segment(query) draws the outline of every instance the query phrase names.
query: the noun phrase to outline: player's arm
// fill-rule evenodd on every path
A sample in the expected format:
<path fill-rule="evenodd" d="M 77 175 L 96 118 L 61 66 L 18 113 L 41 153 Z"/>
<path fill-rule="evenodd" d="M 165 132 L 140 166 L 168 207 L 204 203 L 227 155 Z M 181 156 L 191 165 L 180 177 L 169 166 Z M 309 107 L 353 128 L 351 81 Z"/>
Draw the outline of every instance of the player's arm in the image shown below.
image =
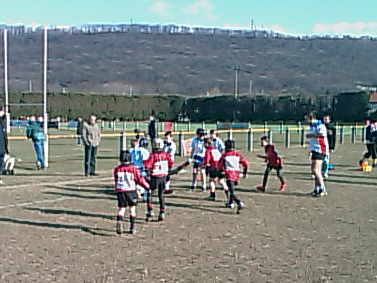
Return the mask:
<path fill-rule="evenodd" d="M 249 166 L 249 164 L 247 160 L 242 156 L 240 156 L 240 163 L 242 167 L 243 165 L 243 178 L 246 178 L 247 177 L 247 173 Z"/>
<path fill-rule="evenodd" d="M 135 179 L 136 184 L 140 185 L 141 186 L 146 189 L 149 189 L 149 185 L 143 176 L 142 177 L 139 170 L 135 168 L 134 172 L 133 172 Z"/>

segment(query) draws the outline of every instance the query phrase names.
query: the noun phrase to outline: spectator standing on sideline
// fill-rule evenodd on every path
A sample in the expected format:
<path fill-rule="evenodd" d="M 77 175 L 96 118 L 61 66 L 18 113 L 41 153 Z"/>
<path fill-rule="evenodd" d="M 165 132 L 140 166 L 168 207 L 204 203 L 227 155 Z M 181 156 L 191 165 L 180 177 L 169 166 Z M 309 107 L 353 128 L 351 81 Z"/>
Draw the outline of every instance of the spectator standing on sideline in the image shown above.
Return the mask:
<path fill-rule="evenodd" d="M 8 154 L 8 140 L 6 128 L 6 118 L 3 106 L 0 106 L 0 185 L 3 184 L 2 177 L 1 178 L 2 175 L 4 159 L 4 155 L 7 154 Z"/>
<path fill-rule="evenodd" d="M 77 137 L 77 143 L 80 147 L 82 144 L 81 139 L 82 141 L 83 125 L 83 121 L 82 117 L 78 117 L 77 122 L 77 131 L 76 129 Z"/>
<path fill-rule="evenodd" d="M 100 136 L 100 131 L 96 123 L 97 118 L 93 113 L 89 117 L 88 121 L 83 123 L 82 139 L 85 147 L 84 150 L 84 172 L 85 176 L 96 176 L 97 174 L 95 173 L 97 152 L 100 142 L 101 137 Z"/>
<path fill-rule="evenodd" d="M 149 134 L 152 146 L 154 145 L 154 140 L 155 140 L 157 136 L 157 132 L 156 121 L 153 115 L 152 114 L 149 116 L 150 122 L 149 120 L 148 130 L 148 134 Z"/>
<path fill-rule="evenodd" d="M 40 169 L 45 169 L 43 153 L 44 151 L 44 145 L 45 137 L 43 133 L 43 130 L 40 123 L 36 121 L 36 120 L 35 116 L 32 116 L 27 126 L 26 133 L 27 138 L 31 139 L 33 143 L 35 150 L 37 159 L 36 164 L 38 170 Z"/>

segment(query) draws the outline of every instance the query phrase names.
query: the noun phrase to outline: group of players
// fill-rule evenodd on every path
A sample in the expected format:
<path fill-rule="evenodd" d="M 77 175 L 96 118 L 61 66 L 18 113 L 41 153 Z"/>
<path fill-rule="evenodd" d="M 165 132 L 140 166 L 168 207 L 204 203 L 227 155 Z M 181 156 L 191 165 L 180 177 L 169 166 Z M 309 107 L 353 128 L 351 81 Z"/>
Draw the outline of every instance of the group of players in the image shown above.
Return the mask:
<path fill-rule="evenodd" d="M 238 183 L 242 166 L 242 177 L 246 179 L 249 162 L 236 150 L 234 140 L 228 140 L 223 143 L 214 130 L 210 131 L 208 136 L 204 130 L 199 128 L 191 142 L 191 156 L 183 163 L 173 169 L 176 146 L 172 138 L 172 133 L 169 131 L 165 133 L 165 141 L 159 138 L 153 140 L 152 152 L 148 152 L 148 142 L 137 134 L 135 138 L 131 140 L 131 148 L 120 153 L 120 164 L 113 169 L 113 175 L 118 203 L 118 208 L 116 226 L 116 232 L 121 235 L 124 231 L 122 222 L 127 206 L 129 210 L 129 226 L 128 233 L 135 234 L 136 205 L 141 197 L 146 203 L 146 219 L 147 223 L 153 219 L 152 198 L 153 191 L 157 191 L 159 202 L 159 211 L 157 221 L 165 221 L 165 207 L 164 194 L 173 192 L 170 186 L 170 176 L 177 173 L 190 164 L 193 165 L 190 191 L 195 191 L 199 176 L 202 184 L 201 191 L 207 191 L 207 177 L 209 177 L 209 195 L 204 198 L 214 202 L 216 198 L 216 182 L 223 188 L 226 198 L 225 206 L 231 209 L 235 209 L 238 215 L 245 205 L 235 193 L 235 187 Z M 285 184 L 282 174 L 281 160 L 273 145 L 270 144 L 267 136 L 261 136 L 261 144 L 265 150 L 265 155 L 257 155 L 267 162 L 262 185 L 258 186 L 258 190 L 265 191 L 268 175 L 272 169 L 276 169 L 281 184 L 278 191 L 284 190 Z"/>

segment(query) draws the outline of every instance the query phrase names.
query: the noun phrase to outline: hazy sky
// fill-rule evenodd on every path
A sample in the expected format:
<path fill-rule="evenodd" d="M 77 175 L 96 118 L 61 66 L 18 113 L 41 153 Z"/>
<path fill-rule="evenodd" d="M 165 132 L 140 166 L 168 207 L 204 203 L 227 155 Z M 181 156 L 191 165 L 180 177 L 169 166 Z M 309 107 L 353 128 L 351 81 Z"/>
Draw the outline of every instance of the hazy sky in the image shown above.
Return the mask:
<path fill-rule="evenodd" d="M 251 20 L 257 25 L 275 29 L 281 31 L 296 33 L 310 33 L 319 32 L 360 34 L 365 33 L 377 34 L 377 0 L 242 0 L 95 0 L 1 0 L 0 22 L 11 24 L 19 23 L 28 24 L 59 25 L 78 25 L 90 22 L 130 22 L 132 18 L 134 22 L 169 23 L 212 26 L 249 27 Z"/>

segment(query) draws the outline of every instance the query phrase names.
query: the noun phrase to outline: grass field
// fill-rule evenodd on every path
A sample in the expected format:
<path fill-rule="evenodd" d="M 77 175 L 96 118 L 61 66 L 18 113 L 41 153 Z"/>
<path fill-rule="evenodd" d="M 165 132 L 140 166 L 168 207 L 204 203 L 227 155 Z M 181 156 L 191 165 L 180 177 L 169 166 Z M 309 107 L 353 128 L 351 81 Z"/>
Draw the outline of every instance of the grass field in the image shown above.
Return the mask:
<path fill-rule="evenodd" d="M 282 156 L 287 187 L 284 192 L 277 192 L 278 180 L 272 173 L 265 193 L 256 192 L 255 188 L 261 181 L 264 164 L 254 156 L 262 151 L 257 143 L 258 135 L 254 136 L 254 153 L 247 152 L 245 133 L 235 135 L 237 146 L 250 162 L 250 171 L 246 180 L 242 180 L 236 191 L 247 206 L 239 216 L 223 206 L 224 195 L 220 190 L 217 194 L 217 201 L 211 202 L 204 200 L 205 193 L 188 191 L 191 175 L 188 171 L 174 177 L 172 183 L 176 193 L 166 196 L 167 208 L 167 217 L 165 222 L 144 223 L 145 203 L 138 205 L 137 234 L 120 236 L 115 233 L 116 198 L 112 189 L 111 170 L 117 163 L 118 137 L 107 137 L 102 140 L 98 160 L 99 177 L 85 178 L 82 174 L 82 148 L 77 146 L 75 139 L 50 139 L 50 168 L 43 172 L 35 170 L 35 158 L 31 143 L 25 139 L 11 140 L 11 151 L 18 159 L 15 176 L 4 176 L 4 184 L 0 189 L 0 255 L 2 259 L 0 267 L 0 282 L 377 282 L 376 226 L 377 170 L 366 174 L 358 170 L 357 162 L 365 148 L 362 143 L 351 144 L 347 136 L 344 144 L 339 145 L 332 158 L 335 169 L 326 183 L 329 193 L 328 197 L 314 198 L 309 196 L 312 186 L 307 150 L 299 146 L 298 134 L 292 137 L 292 148 L 284 148 L 284 136 L 275 133 L 274 138 L 278 150 Z M 158 199 L 154 195 L 154 208 Z M 177 156 L 177 162 L 184 159 Z"/>

